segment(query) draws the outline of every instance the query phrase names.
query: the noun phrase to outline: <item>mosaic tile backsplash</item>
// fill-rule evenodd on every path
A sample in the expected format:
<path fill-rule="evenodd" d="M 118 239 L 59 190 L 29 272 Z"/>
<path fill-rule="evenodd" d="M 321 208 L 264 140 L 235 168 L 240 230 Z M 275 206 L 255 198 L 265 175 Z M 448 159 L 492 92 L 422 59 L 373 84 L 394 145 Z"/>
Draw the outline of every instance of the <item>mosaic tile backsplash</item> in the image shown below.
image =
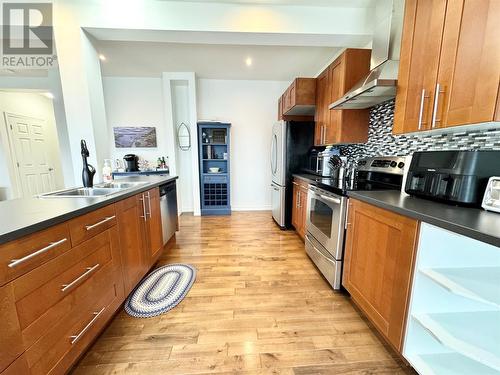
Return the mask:
<path fill-rule="evenodd" d="M 385 156 L 396 155 L 403 156 L 412 154 L 416 151 L 457 150 L 491 149 L 500 150 L 500 126 L 485 130 L 461 130 L 457 128 L 446 133 L 418 135 L 404 135 L 398 136 L 392 135 L 395 101 L 392 100 L 381 104 L 373 108 L 370 113 L 370 121 L 368 142 L 361 145 L 348 145 L 339 147 L 342 155 L 346 156 L 353 160 L 365 157 L 384 155 Z"/>

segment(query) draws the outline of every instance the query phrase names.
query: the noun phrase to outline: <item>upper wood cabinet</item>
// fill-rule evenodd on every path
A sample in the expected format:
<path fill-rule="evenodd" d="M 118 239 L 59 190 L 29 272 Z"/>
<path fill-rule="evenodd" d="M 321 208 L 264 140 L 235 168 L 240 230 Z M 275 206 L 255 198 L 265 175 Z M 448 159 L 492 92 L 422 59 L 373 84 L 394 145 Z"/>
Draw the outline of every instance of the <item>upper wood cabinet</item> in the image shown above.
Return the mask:
<path fill-rule="evenodd" d="M 316 79 L 312 78 L 296 78 L 279 99 L 278 102 L 278 120 L 312 120 L 315 111 L 316 95 Z"/>
<path fill-rule="evenodd" d="M 496 0 L 453 1 L 439 0 L 407 0 L 406 5 L 402 41 L 394 126 L 393 132 L 397 134 L 499 120 L 498 103 L 500 71 L 500 3 Z"/>
<path fill-rule="evenodd" d="M 316 109 L 315 118 L 316 124 L 315 145 L 321 145 L 343 143 L 357 143 L 366 142 L 368 137 L 369 117 L 369 109 L 351 110 L 328 110 L 329 105 L 340 98 L 369 72 L 371 51 L 366 49 L 347 49 L 327 68 L 317 77 L 316 90 Z"/>
<path fill-rule="evenodd" d="M 401 351 L 402 347 L 404 328 L 410 291 L 410 286 L 414 264 L 419 225 L 417 221 L 356 200 L 351 199 L 349 205 L 348 225 L 344 263 L 343 286 L 349 291 L 354 302 L 361 308 L 376 327 L 396 350 Z"/>

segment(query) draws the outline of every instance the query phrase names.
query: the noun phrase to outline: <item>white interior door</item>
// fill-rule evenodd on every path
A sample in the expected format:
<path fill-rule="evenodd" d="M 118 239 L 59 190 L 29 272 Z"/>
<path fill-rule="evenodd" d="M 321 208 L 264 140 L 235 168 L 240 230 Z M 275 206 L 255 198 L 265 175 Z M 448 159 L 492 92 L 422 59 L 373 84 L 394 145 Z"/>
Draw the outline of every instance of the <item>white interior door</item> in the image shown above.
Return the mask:
<path fill-rule="evenodd" d="M 23 197 L 31 197 L 35 195 L 55 190 L 55 182 L 48 152 L 50 146 L 47 141 L 45 134 L 45 121 L 40 119 L 32 118 L 18 115 L 6 114 L 10 142 L 12 149 L 12 158 L 18 173 L 18 177 L 19 189 Z"/>

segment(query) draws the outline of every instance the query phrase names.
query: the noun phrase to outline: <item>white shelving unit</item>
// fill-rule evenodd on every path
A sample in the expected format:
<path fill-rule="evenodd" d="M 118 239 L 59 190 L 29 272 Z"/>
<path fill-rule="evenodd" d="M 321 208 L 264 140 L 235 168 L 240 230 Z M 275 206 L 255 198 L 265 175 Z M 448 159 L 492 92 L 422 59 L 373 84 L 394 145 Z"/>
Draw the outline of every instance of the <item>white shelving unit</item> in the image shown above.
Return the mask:
<path fill-rule="evenodd" d="M 421 375 L 485 375 L 500 374 L 500 248 L 487 244 L 423 223 L 421 230 L 408 317 L 403 355 Z"/>

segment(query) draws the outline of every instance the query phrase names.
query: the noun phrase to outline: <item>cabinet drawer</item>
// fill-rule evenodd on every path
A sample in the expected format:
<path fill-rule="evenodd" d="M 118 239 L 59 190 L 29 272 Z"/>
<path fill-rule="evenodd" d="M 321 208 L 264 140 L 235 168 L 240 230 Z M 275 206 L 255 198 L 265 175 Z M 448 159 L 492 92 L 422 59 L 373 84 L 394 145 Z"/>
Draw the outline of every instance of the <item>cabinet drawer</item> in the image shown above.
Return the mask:
<path fill-rule="evenodd" d="M 36 340 L 46 324 L 53 324 L 46 320 L 58 311 L 58 303 L 67 297 L 74 299 L 71 293 L 81 287 L 104 268 L 112 261 L 112 251 L 109 230 L 98 235 L 94 238 L 74 248 L 62 256 L 55 259 L 19 278 L 13 282 L 16 307 L 20 325 L 24 338 L 25 343 L 30 344 Z"/>
<path fill-rule="evenodd" d="M 2 375 L 20 375 L 29 374 L 29 369 L 25 354 L 24 354 L 18 358 L 8 367 L 2 372 Z"/>
<path fill-rule="evenodd" d="M 69 250 L 71 248 L 71 244 L 68 224 L 64 223 L 50 228 L 7 243 L 0 247 L 0 285 L 1 285 L 22 275 Z"/>
<path fill-rule="evenodd" d="M 16 305 L 24 343 L 27 348 L 45 334 L 46 328 L 51 326 L 66 315 L 82 309 L 82 303 L 90 303 L 100 292 L 100 285 L 121 283 L 118 248 L 113 242 L 110 231 L 107 231 L 73 249 L 64 256 L 53 261 L 14 282 L 14 292 L 16 300 Z M 70 285 L 74 282 L 64 293 L 62 285 Z M 123 284 L 120 289 L 123 293 Z M 91 270 L 86 268 L 96 267 Z M 112 253 L 112 260 L 109 259 Z"/>
<path fill-rule="evenodd" d="M 54 320 L 39 340 L 26 351 L 26 356 L 31 374 L 64 374 L 86 348 L 105 325 L 120 304 L 122 299 L 121 288 L 109 272 L 105 274 L 101 273 L 105 277 L 99 280 L 95 276 L 90 293 L 80 296 L 81 300 L 75 301 L 75 307 L 71 313 L 64 314 L 60 319 Z"/>
<path fill-rule="evenodd" d="M 116 224 L 116 214 L 114 205 L 107 206 L 74 219 L 69 222 L 69 226 L 72 245 L 74 246 L 86 240 L 91 238 L 97 234 L 102 232 Z"/>

